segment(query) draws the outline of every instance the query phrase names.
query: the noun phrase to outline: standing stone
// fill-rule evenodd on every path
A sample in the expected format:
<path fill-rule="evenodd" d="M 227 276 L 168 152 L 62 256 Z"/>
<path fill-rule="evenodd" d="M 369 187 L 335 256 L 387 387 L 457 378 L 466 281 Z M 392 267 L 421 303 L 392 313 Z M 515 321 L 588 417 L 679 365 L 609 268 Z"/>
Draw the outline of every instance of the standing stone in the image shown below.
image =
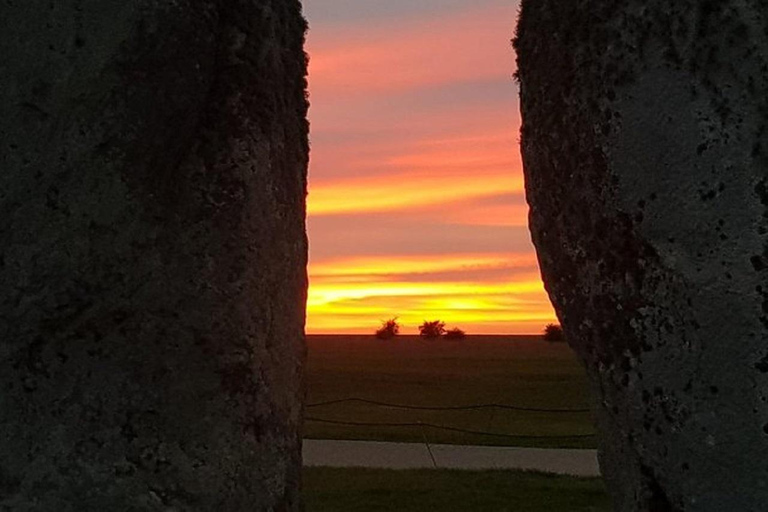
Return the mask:
<path fill-rule="evenodd" d="M 223 511 L 298 510 L 304 309 L 306 285 L 305 189 L 308 156 L 303 41 L 305 27 L 298 0 L 5 0 L 0 3 L 0 459 L 0 511 L 102 512 L 107 511 Z"/>
<path fill-rule="evenodd" d="M 768 92 L 768 4 L 763 0 L 602 0 L 523 0 L 517 40 L 523 122 L 522 143 L 531 230 L 546 287 L 572 346 L 584 362 L 593 386 L 602 470 L 618 511 L 765 511 L 768 506 Z"/>

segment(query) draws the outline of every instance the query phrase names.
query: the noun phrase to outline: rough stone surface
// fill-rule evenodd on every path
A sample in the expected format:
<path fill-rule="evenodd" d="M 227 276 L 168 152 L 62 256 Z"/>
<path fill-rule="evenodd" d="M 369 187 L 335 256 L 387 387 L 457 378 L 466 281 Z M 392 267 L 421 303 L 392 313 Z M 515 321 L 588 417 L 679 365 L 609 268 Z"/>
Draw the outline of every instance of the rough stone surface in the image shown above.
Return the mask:
<path fill-rule="evenodd" d="M 305 27 L 298 0 L 1 0 L 0 5 L 0 437 L 0 511 L 224 511 L 299 510 L 300 453 L 306 248 L 304 220 L 307 154 L 304 36 Z"/>
<path fill-rule="evenodd" d="M 583 360 L 593 383 L 603 473 L 619 511 L 765 511 L 768 497 L 768 295 L 768 4 L 762 0 L 604 0 L 524 0 L 516 39 L 523 116 L 522 143 L 531 228 L 545 283 L 570 343 Z"/>

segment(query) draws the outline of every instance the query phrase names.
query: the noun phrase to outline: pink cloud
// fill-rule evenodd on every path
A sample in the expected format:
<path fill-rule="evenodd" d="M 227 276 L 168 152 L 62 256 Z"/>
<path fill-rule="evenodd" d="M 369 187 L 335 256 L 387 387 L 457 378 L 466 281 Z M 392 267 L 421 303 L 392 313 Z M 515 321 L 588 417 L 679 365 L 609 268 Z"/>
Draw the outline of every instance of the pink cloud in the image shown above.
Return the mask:
<path fill-rule="evenodd" d="M 391 21 L 375 27 L 339 26 L 328 27 L 328 33 L 322 25 L 309 32 L 308 51 L 310 55 L 310 89 L 313 95 L 325 97 L 341 95 L 365 95 L 409 89 L 465 80 L 469 77 L 476 79 L 510 77 L 515 70 L 513 54 L 509 43 L 516 14 L 515 6 L 511 3 L 451 13 L 449 16 L 405 21 Z M 437 61 L 447 65 L 436 66 Z"/>

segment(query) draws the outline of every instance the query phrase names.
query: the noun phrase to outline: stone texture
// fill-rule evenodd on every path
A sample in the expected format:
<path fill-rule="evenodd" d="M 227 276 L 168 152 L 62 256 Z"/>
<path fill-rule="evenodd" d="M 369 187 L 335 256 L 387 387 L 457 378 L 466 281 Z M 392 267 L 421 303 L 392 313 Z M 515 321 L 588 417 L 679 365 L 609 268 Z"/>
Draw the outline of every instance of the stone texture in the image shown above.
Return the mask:
<path fill-rule="evenodd" d="M 4 0 L 0 1 L 0 379 L 0 511 L 225 511 L 298 510 L 304 351 L 303 334 L 306 281 L 305 190 L 308 153 L 303 42 L 305 27 L 298 0 Z"/>
<path fill-rule="evenodd" d="M 618 511 L 764 511 L 768 502 L 768 281 L 768 6 L 763 0 L 626 0 L 620 1 L 524 0 L 516 39 L 523 119 L 522 146 L 532 235 L 546 286 L 571 345 L 584 362 L 593 386 L 602 468 Z"/>

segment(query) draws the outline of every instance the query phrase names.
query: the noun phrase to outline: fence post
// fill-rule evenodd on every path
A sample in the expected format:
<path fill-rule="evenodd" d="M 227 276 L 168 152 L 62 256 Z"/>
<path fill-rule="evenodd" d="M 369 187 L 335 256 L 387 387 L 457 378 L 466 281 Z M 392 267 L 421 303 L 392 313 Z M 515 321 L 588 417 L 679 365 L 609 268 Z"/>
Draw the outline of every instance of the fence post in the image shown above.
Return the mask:
<path fill-rule="evenodd" d="M 433 464 L 433 468 L 436 469 L 438 467 L 426 435 L 426 433 L 423 425 L 421 421 L 418 421 L 421 430 L 422 436 L 430 457 Z"/>

